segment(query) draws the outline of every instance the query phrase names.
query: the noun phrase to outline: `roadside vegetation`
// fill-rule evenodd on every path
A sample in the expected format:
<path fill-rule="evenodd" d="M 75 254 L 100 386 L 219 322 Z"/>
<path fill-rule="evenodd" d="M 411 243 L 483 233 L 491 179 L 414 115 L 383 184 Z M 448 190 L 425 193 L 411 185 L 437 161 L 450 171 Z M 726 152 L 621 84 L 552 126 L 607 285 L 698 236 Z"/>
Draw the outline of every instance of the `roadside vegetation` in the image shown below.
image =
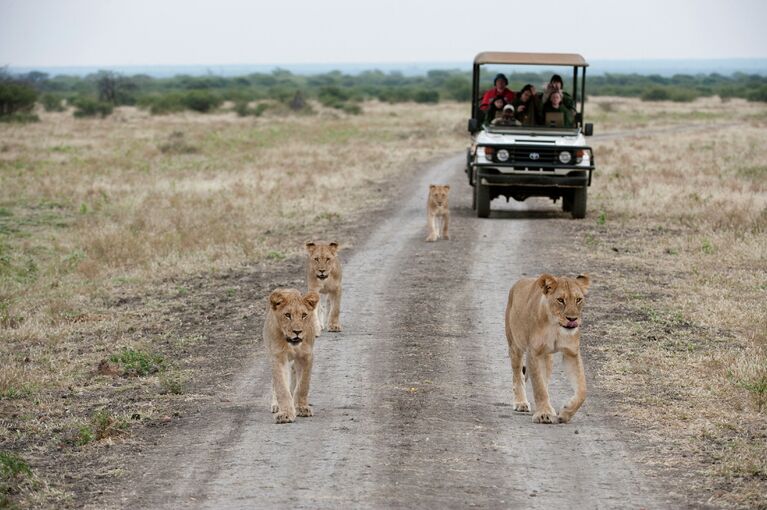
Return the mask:
<path fill-rule="evenodd" d="M 590 354 L 599 361 L 597 385 L 617 395 L 616 416 L 650 444 L 641 461 L 675 479 L 703 499 L 696 503 L 730 507 L 767 508 L 767 218 L 767 108 L 740 100 L 724 102 L 717 99 L 697 100 L 693 108 L 667 102 L 654 105 L 621 98 L 599 98 L 590 105 L 592 121 L 613 131 L 641 128 L 635 137 L 593 142 L 599 168 L 590 191 L 589 220 L 573 227 L 581 241 L 580 255 L 588 258 L 597 283 L 588 312 L 594 324 L 587 341 Z M 691 125 L 708 125 L 706 129 L 686 129 Z M 678 131 L 664 130 L 677 124 Z"/>

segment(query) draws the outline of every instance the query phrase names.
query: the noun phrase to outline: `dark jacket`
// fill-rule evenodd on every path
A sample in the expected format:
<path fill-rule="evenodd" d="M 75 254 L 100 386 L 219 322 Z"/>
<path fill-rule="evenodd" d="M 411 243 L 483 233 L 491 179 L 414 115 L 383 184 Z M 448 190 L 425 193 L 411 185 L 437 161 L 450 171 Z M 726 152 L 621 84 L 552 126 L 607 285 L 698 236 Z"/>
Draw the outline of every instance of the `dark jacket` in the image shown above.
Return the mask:
<path fill-rule="evenodd" d="M 539 99 L 537 95 L 531 95 L 527 102 L 523 103 L 521 101 L 521 95 L 518 94 L 516 99 L 512 103 L 515 109 L 515 117 L 522 125 L 527 126 L 541 125 L 543 121 L 542 114 L 542 107 Z M 519 111 L 519 107 L 524 105 L 523 111 Z"/>

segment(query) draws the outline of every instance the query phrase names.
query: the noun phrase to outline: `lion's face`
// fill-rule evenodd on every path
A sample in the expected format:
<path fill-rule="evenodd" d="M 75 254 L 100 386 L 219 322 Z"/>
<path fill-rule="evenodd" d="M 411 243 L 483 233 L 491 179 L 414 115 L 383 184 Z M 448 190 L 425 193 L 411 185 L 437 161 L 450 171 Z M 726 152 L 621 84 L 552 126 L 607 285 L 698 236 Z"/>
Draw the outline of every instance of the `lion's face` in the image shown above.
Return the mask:
<path fill-rule="evenodd" d="M 542 288 L 547 301 L 550 312 L 558 321 L 561 328 L 574 331 L 579 328 L 582 322 L 581 316 L 584 299 L 587 294 L 590 281 L 588 275 L 580 275 L 575 278 L 568 278 L 564 277 L 558 278 L 548 274 L 539 276 L 538 283 Z"/>
<path fill-rule="evenodd" d="M 319 302 L 319 296 L 317 292 L 311 291 L 302 296 L 299 291 L 292 289 L 276 289 L 270 295 L 269 299 L 272 312 L 275 316 L 280 331 L 286 342 L 294 346 L 299 344 L 310 335 L 315 334 L 312 313 Z"/>
<path fill-rule="evenodd" d="M 324 280 L 328 278 L 335 267 L 337 262 L 338 242 L 323 243 L 307 242 L 306 247 L 308 254 L 310 271 L 320 280 Z"/>
<path fill-rule="evenodd" d="M 429 190 L 429 201 L 435 205 L 441 207 L 446 206 L 448 202 L 448 197 L 450 186 L 448 185 L 435 185 L 431 184 Z"/>

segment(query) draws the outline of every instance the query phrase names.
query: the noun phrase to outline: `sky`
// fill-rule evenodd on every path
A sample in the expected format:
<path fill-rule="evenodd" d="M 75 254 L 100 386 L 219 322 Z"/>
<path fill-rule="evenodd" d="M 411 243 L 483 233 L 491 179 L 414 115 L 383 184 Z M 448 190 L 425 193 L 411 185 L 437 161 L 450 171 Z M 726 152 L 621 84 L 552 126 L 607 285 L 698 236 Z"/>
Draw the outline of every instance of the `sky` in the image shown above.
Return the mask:
<path fill-rule="evenodd" d="M 358 0 L 293 0 L 289 1 L 225 0 L 0 0 L 0 67 L 195 65 L 424 62 L 470 62 L 476 53 L 487 50 L 581 53 L 588 59 L 714 59 L 767 57 L 767 0 L 649 0 L 626 2 L 617 0 L 476 2 L 447 0 L 374 1 Z"/>

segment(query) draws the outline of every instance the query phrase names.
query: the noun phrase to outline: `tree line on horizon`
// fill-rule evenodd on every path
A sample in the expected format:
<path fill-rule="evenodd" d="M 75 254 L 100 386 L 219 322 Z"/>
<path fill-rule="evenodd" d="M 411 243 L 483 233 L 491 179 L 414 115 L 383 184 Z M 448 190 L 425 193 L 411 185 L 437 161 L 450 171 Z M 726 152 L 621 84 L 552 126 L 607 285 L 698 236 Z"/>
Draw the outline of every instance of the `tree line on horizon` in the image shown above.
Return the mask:
<path fill-rule="evenodd" d="M 109 71 L 101 71 L 86 76 L 52 75 L 36 71 L 14 75 L 0 69 L 0 119 L 34 120 L 33 107 L 39 103 L 47 111 L 63 111 L 71 106 L 76 117 L 109 116 L 115 106 L 130 105 L 146 109 L 155 115 L 187 110 L 204 113 L 216 110 L 225 101 L 232 101 L 234 110 L 240 115 L 261 115 L 266 109 L 274 108 L 297 112 L 312 112 L 310 99 L 353 115 L 361 113 L 361 102 L 372 99 L 392 103 L 412 102 L 433 104 L 442 101 L 470 102 L 471 98 L 471 72 L 456 70 L 432 70 L 421 76 L 406 76 L 400 72 L 367 71 L 352 75 L 336 71 L 311 75 L 301 75 L 279 68 L 269 73 L 254 73 L 238 77 L 180 75 L 168 78 L 157 78 L 142 74 L 128 76 Z M 739 73 L 728 76 L 716 73 L 692 75 L 682 74 L 670 76 L 610 73 L 587 78 L 587 95 L 604 96 L 638 97 L 646 101 L 669 101 L 688 102 L 700 97 L 713 96 L 767 102 L 767 76 Z M 511 88 L 516 91 L 527 83 L 542 86 L 552 73 L 514 73 L 509 75 Z M 492 76 L 483 77 L 483 89 L 491 87 Z"/>

